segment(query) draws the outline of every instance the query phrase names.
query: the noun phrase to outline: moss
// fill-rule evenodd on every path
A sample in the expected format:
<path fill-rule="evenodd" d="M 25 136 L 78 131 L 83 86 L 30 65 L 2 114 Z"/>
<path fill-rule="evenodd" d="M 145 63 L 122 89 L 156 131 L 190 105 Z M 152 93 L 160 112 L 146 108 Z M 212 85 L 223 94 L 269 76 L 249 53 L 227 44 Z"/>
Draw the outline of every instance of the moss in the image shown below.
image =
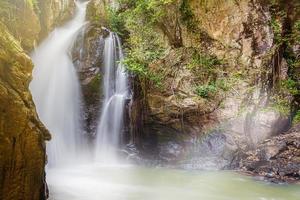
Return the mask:
<path fill-rule="evenodd" d="M 206 69 L 213 70 L 213 68 L 222 64 L 222 61 L 215 56 L 206 54 L 203 54 L 196 51 L 193 55 L 192 58 L 191 62 L 188 64 L 188 68 L 193 69 L 205 68 Z"/>
<path fill-rule="evenodd" d="M 125 22 L 124 20 L 125 18 L 123 13 L 122 12 L 118 12 L 118 10 L 114 8 L 108 6 L 107 8 L 106 6 L 106 10 L 108 21 L 108 25 L 111 31 L 112 31 L 119 34 L 119 35 L 123 37 L 126 35 L 128 35 L 128 32 L 125 26 Z"/>
<path fill-rule="evenodd" d="M 95 103 L 96 100 L 97 102 L 100 97 L 101 91 L 100 92 L 101 88 L 102 78 L 100 74 L 97 74 L 88 84 L 84 86 L 84 95 L 87 105 L 89 105 Z"/>
<path fill-rule="evenodd" d="M 194 14 L 188 2 L 188 0 L 183 0 L 181 3 L 179 10 L 180 10 L 181 16 L 181 21 L 187 26 L 188 30 L 192 32 L 196 32 L 197 30 L 197 20 L 196 22 Z"/>
<path fill-rule="evenodd" d="M 281 83 L 281 85 L 282 89 L 283 89 L 289 92 L 290 94 L 295 95 L 300 95 L 299 84 L 299 82 L 294 80 L 290 78 L 286 79 L 288 80 L 283 80 Z"/>
<path fill-rule="evenodd" d="M 291 111 L 291 103 L 284 97 L 278 95 L 274 95 L 273 97 L 272 95 L 271 104 L 265 109 L 269 110 L 268 109 L 279 111 L 278 112 L 285 116 L 289 116 Z"/>
<path fill-rule="evenodd" d="M 203 98 L 207 98 L 215 95 L 217 91 L 217 86 L 216 88 L 215 84 L 210 84 L 206 85 L 200 85 L 195 88 L 195 93 L 199 96 Z"/>
<path fill-rule="evenodd" d="M 270 25 L 273 31 L 274 37 L 274 41 L 276 44 L 280 44 L 282 42 L 281 31 L 281 25 L 279 21 L 274 17 L 273 16 L 270 22 Z"/>
<path fill-rule="evenodd" d="M 99 86 L 100 84 L 101 86 L 101 82 L 102 80 L 100 74 L 97 74 L 92 80 L 89 85 L 89 86 L 91 90 L 91 92 L 98 92 Z"/>
<path fill-rule="evenodd" d="M 292 124 L 295 125 L 299 123 L 300 123 L 300 110 L 298 110 L 295 114 L 293 118 Z"/>

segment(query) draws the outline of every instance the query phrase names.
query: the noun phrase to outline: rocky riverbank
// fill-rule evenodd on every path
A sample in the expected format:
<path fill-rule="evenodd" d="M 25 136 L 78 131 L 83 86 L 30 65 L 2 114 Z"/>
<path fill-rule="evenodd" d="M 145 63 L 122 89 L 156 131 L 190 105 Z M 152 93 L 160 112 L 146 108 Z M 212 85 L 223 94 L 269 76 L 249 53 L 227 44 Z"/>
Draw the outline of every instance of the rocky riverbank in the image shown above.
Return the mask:
<path fill-rule="evenodd" d="M 251 172 L 253 175 L 257 175 L 263 177 L 273 182 L 286 182 L 291 183 L 300 181 L 300 123 L 289 131 L 278 136 L 269 139 L 265 141 L 261 144 L 254 150 L 246 152 L 243 159 L 240 162 L 240 168 L 245 171 Z"/>

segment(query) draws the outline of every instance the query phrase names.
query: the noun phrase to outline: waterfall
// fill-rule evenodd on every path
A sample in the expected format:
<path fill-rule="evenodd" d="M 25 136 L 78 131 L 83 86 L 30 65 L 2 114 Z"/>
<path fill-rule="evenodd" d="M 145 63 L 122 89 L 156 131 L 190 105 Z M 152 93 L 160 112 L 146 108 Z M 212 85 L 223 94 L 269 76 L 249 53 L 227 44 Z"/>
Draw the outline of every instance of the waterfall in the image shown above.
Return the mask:
<path fill-rule="evenodd" d="M 96 160 L 104 162 L 115 162 L 117 159 L 117 151 L 119 144 L 120 136 L 123 126 L 123 117 L 124 113 L 125 101 L 128 95 L 128 85 L 127 76 L 124 70 L 124 68 L 121 62 L 123 58 L 123 54 L 120 40 L 117 34 L 110 32 L 109 36 L 105 39 L 104 56 L 104 80 L 103 84 L 104 88 L 104 101 L 102 107 L 102 111 L 99 124 L 97 129 L 96 148 Z"/>
<path fill-rule="evenodd" d="M 34 63 L 33 78 L 30 87 L 39 117 L 52 134 L 52 138 L 47 147 L 48 162 L 50 166 L 56 166 L 72 162 L 78 158 L 79 147 L 83 142 L 81 127 L 81 120 L 80 115 L 81 97 L 79 81 L 70 55 L 70 49 L 80 30 L 85 25 L 85 19 L 87 2 L 75 1 L 76 5 L 76 15 L 71 21 L 62 27 L 55 29 L 43 43 L 36 49 L 32 55 L 32 59 Z"/>

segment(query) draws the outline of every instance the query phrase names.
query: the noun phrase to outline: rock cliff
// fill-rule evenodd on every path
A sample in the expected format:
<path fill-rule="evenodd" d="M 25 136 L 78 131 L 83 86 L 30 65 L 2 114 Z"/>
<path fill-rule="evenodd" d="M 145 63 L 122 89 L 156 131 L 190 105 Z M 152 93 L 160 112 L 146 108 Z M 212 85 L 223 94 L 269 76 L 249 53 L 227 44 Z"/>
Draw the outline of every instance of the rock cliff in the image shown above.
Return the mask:
<path fill-rule="evenodd" d="M 1 112 L 0 123 L 0 164 L 0 197 L 5 200 L 20 199 L 44 199 L 46 194 L 46 188 L 44 167 L 46 163 L 45 146 L 45 140 L 50 138 L 49 133 L 39 120 L 28 88 L 31 78 L 31 72 L 33 65 L 30 59 L 26 54 L 20 45 L 8 31 L 5 26 L 1 23 L 0 43 L 1 47 L 0 58 L 0 108 Z"/>
<path fill-rule="evenodd" d="M 40 121 L 37 115 L 33 101 L 29 90 L 29 86 L 33 65 L 27 53 L 32 50 L 35 44 L 57 24 L 71 14 L 73 1 L 62 1 L 64 0 L 46 1 L 17 0 L 15 1 L 4 0 L 0 2 L 0 105 L 0 199 L 7 200 L 14 200 L 18 199 L 27 200 L 47 199 L 47 188 L 45 180 L 45 166 L 46 162 L 45 145 L 45 141 L 51 138 L 49 132 Z"/>
<path fill-rule="evenodd" d="M 277 135 L 288 129 L 298 109 L 297 98 L 299 86 L 296 82 L 297 78 L 297 52 L 299 40 L 292 36 L 299 34 L 296 29 L 299 18 L 298 2 L 294 1 L 285 4 L 280 1 L 257 0 L 227 1 L 174 0 L 166 1 L 154 1 L 148 4 L 143 1 L 135 2 L 128 0 L 123 1 L 111 8 L 107 5 L 108 1 L 93 0 L 90 5 L 93 15 L 92 19 L 98 23 L 111 29 L 121 35 L 127 48 L 127 57 L 124 63 L 129 71 L 135 76 L 132 83 L 133 95 L 133 100 L 131 104 L 131 142 L 145 152 L 145 156 L 156 154 L 158 159 L 174 164 L 183 158 L 196 157 L 201 164 L 203 160 L 215 161 L 207 167 L 216 169 L 233 168 L 238 165 L 239 153 L 255 148 L 266 139 Z M 185 166 L 191 166 L 191 160 L 179 164 Z M 207 168 L 196 163 L 194 168 Z"/>

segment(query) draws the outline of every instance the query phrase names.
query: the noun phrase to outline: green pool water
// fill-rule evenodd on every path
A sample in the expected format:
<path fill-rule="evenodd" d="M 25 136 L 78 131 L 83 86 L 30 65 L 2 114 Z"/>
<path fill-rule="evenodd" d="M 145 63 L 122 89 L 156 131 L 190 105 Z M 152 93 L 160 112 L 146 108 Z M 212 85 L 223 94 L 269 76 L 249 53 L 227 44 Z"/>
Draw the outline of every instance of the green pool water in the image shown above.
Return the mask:
<path fill-rule="evenodd" d="M 252 179 L 251 177 L 243 176 L 234 172 L 222 171 L 215 171 L 211 172 L 178 170 L 159 168 L 148 168 L 126 165 L 101 165 L 93 164 L 55 169 L 47 170 L 47 179 L 50 191 L 50 199 L 53 200 L 300 200 L 300 185 L 278 185 Z"/>

